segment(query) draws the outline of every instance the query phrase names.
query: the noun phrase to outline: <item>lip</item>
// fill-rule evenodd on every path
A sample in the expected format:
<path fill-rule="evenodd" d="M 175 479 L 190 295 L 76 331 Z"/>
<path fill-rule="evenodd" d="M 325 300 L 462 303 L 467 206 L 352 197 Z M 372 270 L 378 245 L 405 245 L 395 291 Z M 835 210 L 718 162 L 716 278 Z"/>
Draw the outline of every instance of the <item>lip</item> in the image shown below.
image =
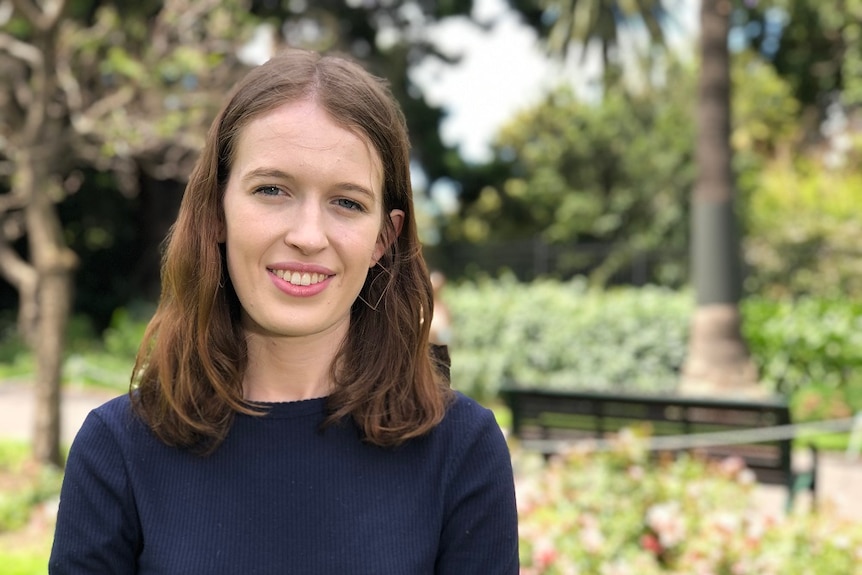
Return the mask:
<path fill-rule="evenodd" d="M 324 266 L 314 264 L 295 262 L 280 262 L 266 266 L 268 275 L 276 288 L 288 295 L 295 297 L 310 297 L 319 294 L 327 288 L 335 274 L 332 270 Z M 327 276 L 325 280 L 311 285 L 295 285 L 275 275 L 274 271 L 288 271 L 301 273 L 315 274 Z"/>

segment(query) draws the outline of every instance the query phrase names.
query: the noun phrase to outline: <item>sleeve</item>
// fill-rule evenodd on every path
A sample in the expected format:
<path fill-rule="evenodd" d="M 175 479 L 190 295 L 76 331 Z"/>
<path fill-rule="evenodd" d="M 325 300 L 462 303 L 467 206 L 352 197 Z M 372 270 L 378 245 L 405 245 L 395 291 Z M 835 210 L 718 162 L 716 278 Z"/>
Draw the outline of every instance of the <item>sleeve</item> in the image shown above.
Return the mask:
<path fill-rule="evenodd" d="M 518 524 L 511 456 L 503 435 L 492 413 L 488 410 L 477 406 L 479 413 L 471 413 L 472 425 L 478 426 L 455 460 L 448 483 L 444 522 L 435 572 L 441 575 L 473 575 L 479 573 L 486 575 L 517 575 L 519 571 Z"/>
<path fill-rule="evenodd" d="M 62 485 L 53 545 L 48 568 L 49 575 L 66 575 L 133 574 L 137 572 L 136 558 L 140 548 L 140 529 L 124 458 L 115 436 L 96 412 L 91 412 L 80 429 L 71 447 Z"/>

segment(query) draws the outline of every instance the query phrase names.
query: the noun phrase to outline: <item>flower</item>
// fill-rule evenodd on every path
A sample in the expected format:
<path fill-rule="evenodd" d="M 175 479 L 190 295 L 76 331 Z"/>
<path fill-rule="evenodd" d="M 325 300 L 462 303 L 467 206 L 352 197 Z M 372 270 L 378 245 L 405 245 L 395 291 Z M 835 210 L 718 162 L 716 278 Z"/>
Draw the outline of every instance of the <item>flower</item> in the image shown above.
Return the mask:
<path fill-rule="evenodd" d="M 670 548 L 675 546 L 681 542 L 685 536 L 686 532 L 686 518 L 682 515 L 679 503 L 675 501 L 654 505 L 647 510 L 646 517 L 646 524 L 658 535 L 661 546 L 665 548 Z"/>

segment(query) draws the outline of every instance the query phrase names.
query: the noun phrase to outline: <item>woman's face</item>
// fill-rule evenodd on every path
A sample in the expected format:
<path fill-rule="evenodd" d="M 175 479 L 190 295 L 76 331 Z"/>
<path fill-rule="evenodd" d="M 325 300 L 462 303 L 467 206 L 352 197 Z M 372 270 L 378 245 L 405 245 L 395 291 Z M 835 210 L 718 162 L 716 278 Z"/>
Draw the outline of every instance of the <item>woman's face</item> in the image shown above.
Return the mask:
<path fill-rule="evenodd" d="M 224 198 L 225 227 L 221 239 L 226 243 L 227 267 L 242 308 L 244 329 L 251 334 L 297 337 L 334 335 L 339 343 L 348 328 L 350 308 L 360 292 L 368 272 L 389 246 L 382 236 L 383 182 L 381 162 L 376 151 L 356 134 L 337 125 L 312 99 L 287 104 L 253 120 L 240 131 Z M 388 214 L 399 232 L 404 215 L 399 209 Z"/>

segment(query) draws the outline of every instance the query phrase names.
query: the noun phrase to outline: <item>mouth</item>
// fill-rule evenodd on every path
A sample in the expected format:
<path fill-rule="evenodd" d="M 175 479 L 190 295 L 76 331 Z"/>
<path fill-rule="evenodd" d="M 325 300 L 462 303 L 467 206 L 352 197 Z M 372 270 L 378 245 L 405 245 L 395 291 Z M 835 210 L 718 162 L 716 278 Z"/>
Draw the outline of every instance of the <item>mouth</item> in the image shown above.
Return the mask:
<path fill-rule="evenodd" d="M 314 273 L 277 269 L 269 269 L 268 271 L 277 277 L 293 285 L 300 286 L 307 286 L 317 284 L 326 280 L 331 276 L 324 274 L 313 272 Z"/>

